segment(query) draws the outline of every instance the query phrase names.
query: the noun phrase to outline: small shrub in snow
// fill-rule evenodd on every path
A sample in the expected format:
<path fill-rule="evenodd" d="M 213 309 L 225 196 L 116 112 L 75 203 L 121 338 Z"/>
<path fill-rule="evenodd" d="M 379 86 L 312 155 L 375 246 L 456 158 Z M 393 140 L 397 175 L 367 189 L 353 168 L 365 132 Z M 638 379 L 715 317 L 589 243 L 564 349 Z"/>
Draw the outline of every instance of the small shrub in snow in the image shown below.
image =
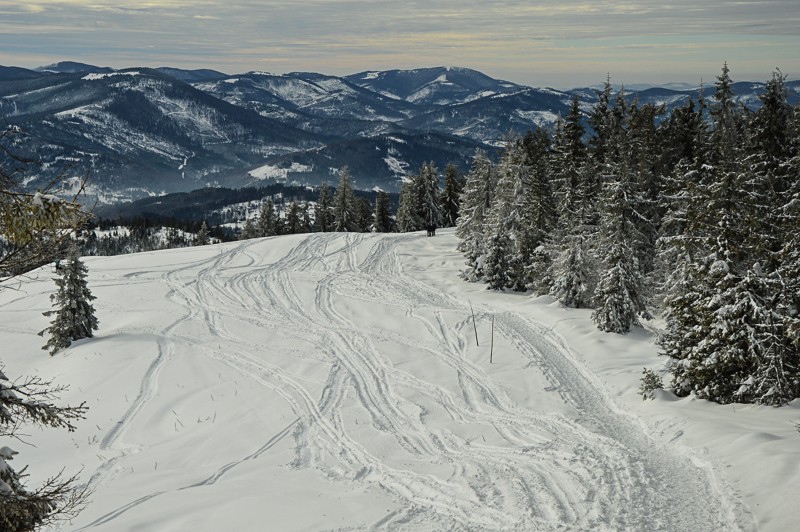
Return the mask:
<path fill-rule="evenodd" d="M 654 399 L 655 397 L 654 390 L 663 389 L 663 381 L 660 375 L 650 369 L 644 368 L 639 390 L 643 400 Z"/>

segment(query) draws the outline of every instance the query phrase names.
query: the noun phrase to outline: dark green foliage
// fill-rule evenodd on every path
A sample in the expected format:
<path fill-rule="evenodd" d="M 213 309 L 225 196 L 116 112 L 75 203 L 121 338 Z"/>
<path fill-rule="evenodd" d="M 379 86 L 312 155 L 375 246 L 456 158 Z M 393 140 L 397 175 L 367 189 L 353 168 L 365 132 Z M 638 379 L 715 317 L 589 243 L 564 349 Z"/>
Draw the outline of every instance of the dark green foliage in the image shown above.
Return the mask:
<path fill-rule="evenodd" d="M 458 173 L 457 167 L 453 164 L 449 164 L 445 171 L 445 185 L 441 197 L 441 208 L 443 219 L 443 225 L 446 227 L 454 227 L 458 221 L 460 205 L 460 196 L 463 189 L 464 183 L 461 177 Z"/>
<path fill-rule="evenodd" d="M 329 232 L 333 230 L 333 224 L 332 199 L 329 186 L 327 182 L 325 182 L 320 186 L 319 196 L 315 210 L 315 227 L 318 232 Z"/>
<path fill-rule="evenodd" d="M 331 230 L 337 232 L 357 232 L 361 230 L 358 209 L 350 180 L 349 169 L 346 167 L 341 170 L 339 183 L 334 194 L 332 209 L 332 216 L 333 224 Z"/>
<path fill-rule="evenodd" d="M 760 98 L 762 106 L 752 113 L 737 104 L 728 68 L 724 65 L 708 105 L 702 93 L 662 121 L 663 108 L 632 101 L 606 83 L 593 110 L 585 118 L 575 98 L 567 118 L 559 123 L 552 143 L 539 132 L 532 132 L 520 141 L 510 140 L 497 166 L 478 155 L 461 194 L 461 211 L 456 234 L 468 264 L 461 276 L 470 281 L 482 280 L 492 289 L 532 290 L 538 294 L 549 292 L 567 307 L 595 307 L 592 317 L 600 330 L 625 334 L 655 307 L 665 319 L 666 327 L 659 339 L 674 392 L 681 396 L 691 394 L 720 403 L 743 402 L 781 406 L 800 396 L 800 112 L 787 103 L 786 77 L 776 70 Z M 641 391 L 645 398 L 662 385 L 657 374 L 645 372 Z"/>
<path fill-rule="evenodd" d="M 256 225 L 258 237 L 263 237 L 272 236 L 280 234 L 282 226 L 273 202 L 271 198 L 261 205 L 261 207 Z"/>
<path fill-rule="evenodd" d="M 400 232 L 408 232 L 422 230 L 429 226 L 440 227 L 444 219 L 440 202 L 440 189 L 438 172 L 433 162 L 423 164 L 418 175 L 408 177 L 401 190 L 400 199 L 397 215 L 397 227 Z"/>
<path fill-rule="evenodd" d="M 56 278 L 57 293 L 50 296 L 55 310 L 46 311 L 42 315 L 49 316 L 56 315 L 50 326 L 38 334 L 43 335 L 48 333 L 49 339 L 42 349 L 48 350 L 52 356 L 59 350 L 69 347 L 72 341 L 93 337 L 93 333 L 98 327 L 98 321 L 94 314 L 94 309 L 90 302 L 95 299 L 87 285 L 86 279 L 87 269 L 78 255 L 77 246 L 73 246 L 67 258 L 59 264 L 60 277 Z"/>
<path fill-rule="evenodd" d="M 393 222 L 391 218 L 389 207 L 389 199 L 387 193 L 383 191 L 378 191 L 376 197 L 376 202 L 374 218 L 374 231 L 383 233 L 392 231 Z"/>
<path fill-rule="evenodd" d="M 29 489 L 24 482 L 26 467 L 17 472 L 10 463 L 19 452 L 3 445 L 0 449 L 0 530 L 7 531 L 33 530 L 59 519 L 72 517 L 82 508 L 88 494 L 87 488 L 77 486 L 77 477 L 65 478 L 60 474 L 46 480 L 39 488 Z M 52 428 L 64 428 L 71 432 L 76 429 L 72 422 L 85 417 L 86 408 L 84 404 L 77 406 L 58 406 L 52 402 L 65 388 L 56 386 L 37 377 L 31 377 L 10 381 L 0 367 L 0 436 L 15 438 L 20 427 L 29 425 Z"/>
<path fill-rule="evenodd" d="M 195 238 L 195 245 L 198 246 L 208 245 L 210 242 L 210 231 L 205 221 L 203 221 L 199 230 Z"/>
<path fill-rule="evenodd" d="M 660 375 L 650 369 L 644 368 L 642 377 L 640 383 L 640 387 L 639 392 L 643 399 L 644 400 L 655 398 L 654 391 L 656 390 L 663 389 L 663 381 Z"/>

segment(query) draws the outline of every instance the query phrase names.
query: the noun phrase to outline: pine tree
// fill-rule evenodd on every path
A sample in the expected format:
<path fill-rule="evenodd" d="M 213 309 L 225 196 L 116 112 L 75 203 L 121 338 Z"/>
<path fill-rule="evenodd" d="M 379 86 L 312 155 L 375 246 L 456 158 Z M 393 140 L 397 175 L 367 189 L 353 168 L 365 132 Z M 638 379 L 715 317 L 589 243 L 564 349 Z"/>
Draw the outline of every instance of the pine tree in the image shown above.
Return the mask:
<path fill-rule="evenodd" d="M 662 270 L 660 291 L 664 316 L 667 326 L 660 339 L 662 353 L 670 358 L 669 368 L 673 376 L 673 387 L 679 395 L 686 395 L 691 390 L 690 381 L 684 375 L 684 366 L 682 362 L 703 339 L 710 321 L 706 307 L 711 295 L 711 289 L 705 281 L 706 265 L 703 260 L 711 251 L 708 247 L 705 228 L 702 221 L 706 198 L 704 189 L 708 181 L 709 166 L 703 162 L 703 153 L 695 152 L 694 160 L 683 159 L 676 167 L 668 188 L 662 197 L 665 213 L 658 242 L 658 261 Z"/>
<path fill-rule="evenodd" d="M 389 205 L 389 195 L 384 191 L 381 190 L 377 192 L 374 220 L 374 231 L 383 233 L 391 231 L 392 223 Z"/>
<path fill-rule="evenodd" d="M 340 179 L 334 195 L 332 212 L 333 216 L 333 221 L 332 230 L 336 232 L 358 232 L 359 228 L 357 225 L 357 216 L 353 190 L 350 181 L 349 169 L 345 166 L 340 173 Z"/>
<path fill-rule="evenodd" d="M 75 197 L 70 200 L 64 200 L 49 192 L 59 184 L 57 179 L 48 189 L 32 193 L 25 191 L 21 184 L 24 176 L 24 164 L 34 163 L 14 154 L 10 148 L 21 132 L 16 126 L 9 126 L 0 132 L 0 152 L 3 156 L 0 160 L 0 261 L 0 281 L 22 274 L 51 261 L 72 238 L 75 233 L 87 223 L 92 215 L 83 209 Z M 5 168 L 2 163 L 9 160 L 20 165 L 16 168 Z"/>
<path fill-rule="evenodd" d="M 303 233 L 309 233 L 313 230 L 313 225 L 311 221 L 310 210 L 310 206 L 308 202 L 304 202 L 302 206 L 301 211 L 301 224 Z"/>
<path fill-rule="evenodd" d="M 252 218 L 246 219 L 242 230 L 240 236 L 240 240 L 245 240 L 260 237 L 259 232 L 257 227 Z"/>
<path fill-rule="evenodd" d="M 599 165 L 604 164 L 609 153 L 612 133 L 615 128 L 614 121 L 614 110 L 611 102 L 612 88 L 609 77 L 605 82 L 602 92 L 597 92 L 598 100 L 589 116 L 589 123 L 594 133 L 593 137 L 590 140 L 590 145 L 592 149 L 592 155 Z"/>
<path fill-rule="evenodd" d="M 422 166 L 419 177 L 419 187 L 421 190 L 421 208 L 420 217 L 423 221 L 425 226 L 440 227 L 443 223 L 443 218 L 440 203 L 440 192 L 438 172 L 433 162 Z"/>
<path fill-rule="evenodd" d="M 303 210 L 299 203 L 295 202 L 290 203 L 288 211 L 286 215 L 285 230 L 285 234 L 297 234 L 306 232 L 303 225 L 302 212 Z"/>
<path fill-rule="evenodd" d="M 552 259 L 548 250 L 556 225 L 556 216 L 555 201 L 551 181 L 551 168 L 549 162 L 551 155 L 551 142 L 546 132 L 538 127 L 535 132 L 528 131 L 522 142 L 525 154 L 521 170 L 523 193 L 520 231 L 515 237 L 515 252 L 512 258 L 514 284 L 512 288 L 517 291 L 531 289 L 540 294 L 547 293 L 552 285 L 550 274 Z"/>
<path fill-rule="evenodd" d="M 263 203 L 260 210 L 257 223 L 257 232 L 260 237 L 274 236 L 279 234 L 279 225 L 278 216 L 272 199 L 270 197 L 265 204 Z"/>
<path fill-rule="evenodd" d="M 369 232 L 373 223 L 373 208 L 368 198 L 361 196 L 354 196 L 354 200 L 356 213 L 356 225 L 357 231 L 364 232 Z"/>
<path fill-rule="evenodd" d="M 210 244 L 210 232 L 205 220 L 204 219 L 196 236 L 194 244 L 196 246 L 202 246 Z"/>
<path fill-rule="evenodd" d="M 333 218 L 332 205 L 333 201 L 331 197 L 330 189 L 328 183 L 325 182 L 321 185 L 319 197 L 315 210 L 315 224 L 319 232 L 328 232 L 333 231 L 333 226 L 334 222 Z"/>
<path fill-rule="evenodd" d="M 483 278 L 483 259 L 486 243 L 487 217 L 493 201 L 497 177 L 494 167 L 482 150 L 476 150 L 470 172 L 467 177 L 466 183 L 460 199 L 460 214 L 456 229 L 456 235 L 459 240 L 458 250 L 464 253 L 467 259 L 466 264 L 467 268 L 461 274 L 463 279 L 474 282 Z"/>
<path fill-rule="evenodd" d="M 601 230 L 598 244 L 603 264 L 594 298 L 598 306 L 592 316 L 599 329 L 608 332 L 627 333 L 632 325 L 638 325 L 638 314 L 647 315 L 643 276 L 637 250 L 643 238 L 638 226 L 644 218 L 636 209 L 642 203 L 636 180 L 635 170 L 631 168 L 630 146 L 626 142 L 628 138 L 622 124 L 619 120 L 606 163 L 607 172 L 604 178 L 605 183 L 600 212 Z"/>
<path fill-rule="evenodd" d="M 418 201 L 417 182 L 412 178 L 408 178 L 403 184 L 399 196 L 399 204 L 396 217 L 398 231 L 403 232 L 412 232 L 422 229 L 423 223 L 419 216 L 418 209 Z"/>
<path fill-rule="evenodd" d="M 443 217 L 443 225 L 446 227 L 455 227 L 458 221 L 460 204 L 460 198 L 463 188 L 463 183 L 458 173 L 457 167 L 452 163 L 447 166 L 445 173 L 445 184 L 441 199 L 441 209 Z"/>
<path fill-rule="evenodd" d="M 94 314 L 94 309 L 90 302 L 95 299 L 87 285 L 86 276 L 88 270 L 79 257 L 77 246 L 72 246 L 68 256 L 61 268 L 61 277 L 55 279 L 57 287 L 57 293 L 50 296 L 55 310 L 46 311 L 42 315 L 49 316 L 56 315 L 50 327 L 40 332 L 40 336 L 47 332 L 50 338 L 42 349 L 50 351 L 51 356 L 61 349 L 69 347 L 72 341 L 93 337 L 93 331 L 98 329 L 98 321 Z"/>
<path fill-rule="evenodd" d="M 564 305 L 569 308 L 586 308 L 591 306 L 595 282 L 593 278 L 595 270 L 592 259 L 588 252 L 583 235 L 579 232 L 567 236 L 561 249 L 554 262 L 551 270 L 552 282 L 550 293 Z"/>
<path fill-rule="evenodd" d="M 510 139 L 498 170 L 498 178 L 491 207 L 486 219 L 486 253 L 483 267 L 485 279 L 489 289 L 500 290 L 506 287 L 525 290 L 524 266 L 516 246 L 525 230 L 524 223 L 524 211 L 526 191 L 526 183 L 529 179 L 530 167 L 526 165 L 527 159 L 524 147 L 520 139 Z"/>
<path fill-rule="evenodd" d="M 749 193 L 747 198 L 749 238 L 745 245 L 752 251 L 752 260 L 759 260 L 765 270 L 772 272 L 777 268 L 777 255 L 787 237 L 783 234 L 785 215 L 776 206 L 783 205 L 797 175 L 793 175 L 792 165 L 788 164 L 792 154 L 790 123 L 792 109 L 788 103 L 784 76 L 777 70 L 767 84 L 766 92 L 760 96 L 763 106 L 752 116 L 749 155 L 743 159 L 746 170 L 744 185 Z"/>
<path fill-rule="evenodd" d="M 0 451 L 0 531 L 34 530 L 58 520 L 74 517 L 85 504 L 88 494 L 88 488 L 77 486 L 77 477 L 65 478 L 60 474 L 46 480 L 41 487 L 31 490 L 24 485 L 23 480 L 25 468 L 18 472 L 8 463 L 19 453 L 7 446 L 1 446 Z M 0 436 L 15 438 L 20 427 L 26 425 L 56 428 L 65 428 L 70 432 L 75 430 L 74 421 L 85 417 L 85 402 L 78 406 L 57 406 L 52 402 L 66 387 L 57 387 L 37 377 L 32 377 L 11 382 L 0 367 Z"/>
<path fill-rule="evenodd" d="M 472 234 L 483 232 L 487 215 L 492 203 L 497 178 L 494 166 L 483 150 L 476 150 L 471 169 L 467 177 L 464 189 L 460 197 L 461 211 L 456 230 L 456 236 L 464 243 Z"/>
<path fill-rule="evenodd" d="M 586 146 L 583 141 L 585 130 L 582 124 L 578 97 L 573 97 L 571 110 L 564 124 L 557 128 L 552 159 L 552 173 L 556 188 L 556 199 L 558 227 L 549 246 L 553 261 L 549 275 L 551 279 L 550 294 L 568 308 L 585 308 L 591 306 L 595 282 L 595 263 L 587 242 L 595 230 L 589 223 L 594 209 L 588 191 L 590 181 L 585 175 L 592 170 L 588 163 Z"/>
<path fill-rule="evenodd" d="M 624 182 L 612 181 L 606 184 L 605 207 L 602 213 L 601 243 L 603 266 L 594 296 L 598 307 L 591 317 L 600 330 L 622 334 L 628 332 L 632 326 L 638 324 L 638 314 L 646 314 L 644 282 L 636 253 L 631 243 L 635 238 L 636 229 L 626 214 L 630 207 L 626 200 L 627 192 Z"/>

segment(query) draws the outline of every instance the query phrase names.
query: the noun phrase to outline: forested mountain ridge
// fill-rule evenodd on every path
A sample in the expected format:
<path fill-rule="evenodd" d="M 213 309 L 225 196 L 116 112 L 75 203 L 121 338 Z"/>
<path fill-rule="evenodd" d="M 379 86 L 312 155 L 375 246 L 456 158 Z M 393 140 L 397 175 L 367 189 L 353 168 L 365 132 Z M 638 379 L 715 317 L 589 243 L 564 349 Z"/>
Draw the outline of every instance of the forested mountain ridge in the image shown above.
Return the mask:
<path fill-rule="evenodd" d="M 424 161 L 433 161 L 441 169 L 451 162 L 466 171 L 475 148 L 502 145 L 508 132 L 524 133 L 539 126 L 552 132 L 559 118 L 567 115 L 571 98 L 579 94 L 584 115 L 597 102 L 598 90 L 590 88 L 562 91 L 529 87 L 489 77 L 471 69 L 449 67 L 362 73 L 341 77 L 312 73 L 271 74 L 258 71 L 232 76 L 211 70 L 154 69 L 136 68 L 119 70 L 65 61 L 36 70 L 0 66 L 0 116 L 9 124 L 19 126 L 27 135 L 16 148 L 43 164 L 25 175 L 26 186 L 34 190 L 61 173 L 72 183 L 90 177 L 89 194 L 102 204 L 207 186 L 250 186 L 273 182 L 317 185 L 324 181 L 335 182 L 343 164 L 349 164 L 356 187 L 399 191 L 407 174 L 415 172 Z M 626 94 L 626 101 L 664 105 L 667 112 L 662 119 L 698 92 L 651 88 Z M 734 86 L 737 102 L 756 109 L 764 83 L 741 83 Z M 797 82 L 786 82 L 789 102 L 800 99 Z"/>

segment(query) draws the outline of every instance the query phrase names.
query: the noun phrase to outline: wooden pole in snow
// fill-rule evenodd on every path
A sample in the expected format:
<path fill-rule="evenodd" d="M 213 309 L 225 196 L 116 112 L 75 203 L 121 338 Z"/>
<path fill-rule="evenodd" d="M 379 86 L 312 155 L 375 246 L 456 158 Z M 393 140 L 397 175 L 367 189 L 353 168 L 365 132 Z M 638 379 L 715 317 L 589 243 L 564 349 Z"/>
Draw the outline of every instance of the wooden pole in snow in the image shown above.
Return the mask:
<path fill-rule="evenodd" d="M 479 346 L 477 329 L 475 319 L 474 311 L 471 304 L 471 300 L 470 302 L 468 299 L 470 307 L 472 316 L 474 329 L 475 333 L 476 342 L 476 346 Z"/>
<path fill-rule="evenodd" d="M 494 316 L 492 317 L 491 328 L 491 333 L 490 354 L 490 364 L 494 363 L 493 362 L 493 348 L 494 328 Z"/>

